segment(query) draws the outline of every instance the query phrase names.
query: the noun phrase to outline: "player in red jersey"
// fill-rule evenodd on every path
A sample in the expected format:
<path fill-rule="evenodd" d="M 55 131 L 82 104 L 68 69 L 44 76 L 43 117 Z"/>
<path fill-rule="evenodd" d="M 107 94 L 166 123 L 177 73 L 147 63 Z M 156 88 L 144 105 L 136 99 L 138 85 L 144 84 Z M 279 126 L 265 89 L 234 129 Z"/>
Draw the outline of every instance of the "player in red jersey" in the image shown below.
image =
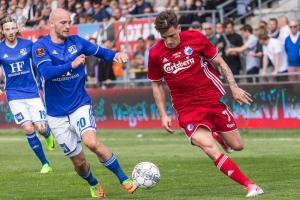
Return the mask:
<path fill-rule="evenodd" d="M 171 120 L 167 115 L 164 108 L 165 104 L 165 95 L 162 82 L 162 78 L 165 80 L 170 90 L 173 105 L 178 114 L 179 125 L 184 129 L 192 144 L 201 148 L 214 162 L 217 167 L 226 175 L 247 188 L 247 193 L 246 197 L 254 197 L 263 194 L 263 190 L 252 181 L 245 176 L 244 174 L 232 160 L 221 152 L 214 140 L 212 133 L 217 132 L 231 148 L 238 151 L 244 148 L 243 142 L 238 130 L 233 116 L 225 104 L 221 103 L 219 100 L 225 93 L 222 83 L 218 77 L 219 75 L 213 66 L 217 66 L 216 67 L 229 84 L 234 100 L 241 104 L 242 103 L 250 104 L 252 101 L 250 94 L 238 87 L 228 66 L 220 56 L 215 48 L 202 34 L 197 31 L 187 31 L 181 32 L 176 14 L 172 11 L 164 11 L 159 14 L 155 21 L 155 27 L 162 37 L 150 50 L 149 56 L 148 77 L 152 82 L 153 93 L 158 109 L 160 113 L 163 127 L 172 134 L 174 131 L 171 127 Z"/>

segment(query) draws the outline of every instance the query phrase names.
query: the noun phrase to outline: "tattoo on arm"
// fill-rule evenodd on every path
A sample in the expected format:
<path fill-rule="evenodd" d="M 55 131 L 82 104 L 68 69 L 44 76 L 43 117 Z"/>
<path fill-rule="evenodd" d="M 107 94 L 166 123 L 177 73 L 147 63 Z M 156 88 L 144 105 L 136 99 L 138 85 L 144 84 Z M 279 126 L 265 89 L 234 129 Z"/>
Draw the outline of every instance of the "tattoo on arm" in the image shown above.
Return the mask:
<path fill-rule="evenodd" d="M 237 84 L 230 69 L 226 63 L 221 63 L 219 68 L 220 70 L 221 75 L 224 77 L 231 88 L 233 87 L 237 87 Z"/>

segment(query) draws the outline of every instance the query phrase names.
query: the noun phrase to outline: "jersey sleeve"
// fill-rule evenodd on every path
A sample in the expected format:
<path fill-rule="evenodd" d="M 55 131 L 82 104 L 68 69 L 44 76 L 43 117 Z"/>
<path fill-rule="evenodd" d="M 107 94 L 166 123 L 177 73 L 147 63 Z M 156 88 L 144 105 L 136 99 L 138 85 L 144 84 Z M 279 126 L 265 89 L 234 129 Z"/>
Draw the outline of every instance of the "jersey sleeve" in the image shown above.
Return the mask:
<path fill-rule="evenodd" d="M 32 53 L 33 63 L 38 73 L 46 80 L 53 78 L 55 78 L 63 74 L 72 68 L 72 64 L 71 61 L 61 65 L 54 66 L 52 62 L 52 60 L 46 49 L 44 44 L 40 42 L 36 42 L 35 44 L 34 42 L 32 49 Z"/>
<path fill-rule="evenodd" d="M 159 64 L 156 62 L 158 58 L 156 58 L 152 50 L 154 49 L 150 49 L 149 55 L 148 68 L 148 79 L 151 81 L 158 81 L 162 80 L 163 76 L 163 73 Z"/>
<path fill-rule="evenodd" d="M 32 45 L 32 54 L 33 64 L 38 68 L 40 64 L 44 63 L 45 62 L 52 62 L 51 58 L 48 53 L 46 49 L 44 44 L 38 41 Z"/>
<path fill-rule="evenodd" d="M 99 58 L 103 59 L 106 61 L 113 61 L 114 58 L 116 53 L 115 51 L 109 49 L 103 48 L 101 46 L 94 44 L 87 40 L 78 36 L 77 35 L 77 39 L 79 42 L 83 47 L 83 54 L 84 54 L 88 56 L 95 56 Z"/>
<path fill-rule="evenodd" d="M 209 60 L 211 60 L 215 58 L 217 56 L 218 52 L 217 50 L 203 34 L 199 32 L 197 32 L 197 37 L 195 38 L 197 42 L 200 46 L 199 52 L 200 50 L 200 55 Z"/>

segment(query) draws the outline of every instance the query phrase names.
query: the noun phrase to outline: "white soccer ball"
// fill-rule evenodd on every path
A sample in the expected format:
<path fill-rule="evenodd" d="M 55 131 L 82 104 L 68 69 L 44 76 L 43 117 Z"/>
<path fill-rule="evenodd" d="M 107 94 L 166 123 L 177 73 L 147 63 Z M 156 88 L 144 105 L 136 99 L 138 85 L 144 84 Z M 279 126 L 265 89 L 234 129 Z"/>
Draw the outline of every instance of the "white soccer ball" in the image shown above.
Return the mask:
<path fill-rule="evenodd" d="M 137 183 L 139 188 L 146 189 L 152 188 L 153 187 L 160 182 L 160 172 L 157 166 L 154 164 L 150 162 L 141 162 L 134 167 L 132 174 L 132 179 Z"/>

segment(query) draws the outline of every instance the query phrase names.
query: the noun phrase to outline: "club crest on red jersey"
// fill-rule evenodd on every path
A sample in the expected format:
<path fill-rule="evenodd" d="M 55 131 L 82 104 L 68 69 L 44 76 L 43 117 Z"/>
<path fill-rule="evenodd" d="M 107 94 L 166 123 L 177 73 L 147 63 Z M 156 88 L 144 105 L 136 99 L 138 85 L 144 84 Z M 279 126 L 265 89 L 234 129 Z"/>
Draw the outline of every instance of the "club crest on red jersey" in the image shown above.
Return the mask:
<path fill-rule="evenodd" d="M 194 127 L 194 125 L 192 124 L 188 124 L 187 127 L 188 132 L 189 131 L 193 131 Z"/>
<path fill-rule="evenodd" d="M 194 50 L 190 47 L 188 46 L 184 48 L 184 53 L 188 56 L 192 55 L 193 51 Z"/>

